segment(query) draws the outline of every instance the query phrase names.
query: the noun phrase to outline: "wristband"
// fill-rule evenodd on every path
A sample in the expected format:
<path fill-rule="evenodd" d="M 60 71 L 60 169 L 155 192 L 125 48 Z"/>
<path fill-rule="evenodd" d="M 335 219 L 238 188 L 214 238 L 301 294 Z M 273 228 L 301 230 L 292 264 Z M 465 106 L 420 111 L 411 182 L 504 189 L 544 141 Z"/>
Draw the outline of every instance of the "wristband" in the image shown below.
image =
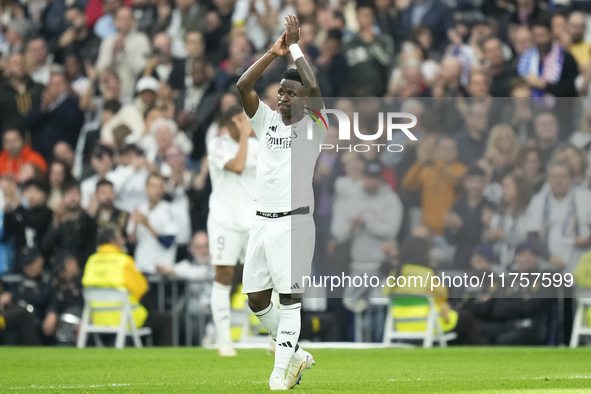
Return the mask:
<path fill-rule="evenodd" d="M 294 43 L 289 46 L 290 53 L 294 62 L 298 59 L 302 57 L 304 57 L 304 55 L 301 49 L 297 43 Z"/>

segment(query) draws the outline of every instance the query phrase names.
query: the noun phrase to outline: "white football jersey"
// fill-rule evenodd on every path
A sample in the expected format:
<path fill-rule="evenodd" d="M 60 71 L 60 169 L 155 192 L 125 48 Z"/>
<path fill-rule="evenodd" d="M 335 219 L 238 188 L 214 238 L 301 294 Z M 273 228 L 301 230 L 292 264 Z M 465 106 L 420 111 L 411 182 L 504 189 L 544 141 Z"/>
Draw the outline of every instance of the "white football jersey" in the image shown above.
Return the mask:
<path fill-rule="evenodd" d="M 127 232 L 131 233 L 135 227 L 137 225 L 137 232 L 136 230 L 137 241 L 134 255 L 136 268 L 144 273 L 155 274 L 157 271 L 156 266 L 161 265 L 169 267 L 173 266 L 175 262 L 177 251 L 177 247 L 176 238 L 178 234 L 178 227 L 174 219 L 174 214 L 171 204 L 165 201 L 160 201 L 157 206 L 150 210 L 149 203 L 146 203 L 136 208 L 139 212 L 147 216 L 150 226 L 158 232 L 159 236 L 171 236 L 175 237 L 174 243 L 168 248 L 162 245 L 147 227 L 141 224 L 137 224 L 132 220 L 128 222 Z"/>
<path fill-rule="evenodd" d="M 258 211 L 275 213 L 286 212 L 309 205 L 312 213 L 314 202 L 312 183 L 315 164 L 319 154 L 319 149 L 327 134 L 326 128 L 312 122 L 312 139 L 308 140 L 308 122 L 312 120 L 305 116 L 302 120 L 292 125 L 284 125 L 280 113 L 274 111 L 267 105 L 259 100 L 259 106 L 254 116 L 248 119 L 260 141 L 257 171 L 257 181 L 255 195 L 255 204 Z"/>
<path fill-rule="evenodd" d="M 228 134 L 224 134 L 213 139 L 208 146 L 208 152 L 209 168 L 212 185 L 212 191 L 209 202 L 210 216 L 217 223 L 227 228 L 237 231 L 244 231 L 249 230 L 254 218 L 255 209 L 253 204 L 256 179 L 257 158 L 259 153 L 259 142 L 253 138 L 248 139 L 246 162 L 242 174 L 223 169 L 227 162 L 235 157 L 239 149 L 239 144 Z"/>

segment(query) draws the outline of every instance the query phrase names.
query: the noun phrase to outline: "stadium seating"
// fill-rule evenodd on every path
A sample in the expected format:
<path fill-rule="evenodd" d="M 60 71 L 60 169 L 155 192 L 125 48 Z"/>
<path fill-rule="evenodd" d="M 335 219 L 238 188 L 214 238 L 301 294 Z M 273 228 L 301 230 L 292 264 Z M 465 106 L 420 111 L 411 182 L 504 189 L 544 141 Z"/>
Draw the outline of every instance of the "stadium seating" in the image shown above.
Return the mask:
<path fill-rule="evenodd" d="M 136 348 L 142 348 L 141 336 L 148 336 L 150 338 L 152 334 L 152 330 L 146 327 L 137 329 L 134 323 L 129 300 L 129 292 L 116 289 L 94 288 L 86 288 L 83 290 L 85 302 L 77 345 L 78 348 L 84 348 L 87 342 L 88 334 L 93 333 L 97 346 L 102 347 L 102 342 L 98 334 L 116 334 L 115 348 L 122 349 L 125 345 L 125 337 L 130 335 Z M 102 311 L 112 312 L 118 310 L 122 311 L 119 326 L 100 326 L 92 324 L 91 319 L 92 311 Z M 103 303 L 107 302 L 112 303 L 120 303 L 120 307 L 110 305 L 109 307 L 91 307 L 92 303 L 97 301 Z"/>
<path fill-rule="evenodd" d="M 570 343 L 570 348 L 575 348 L 579 346 L 580 337 L 583 335 L 591 335 L 591 319 L 588 317 L 591 306 L 591 289 L 585 289 L 583 290 L 579 290 L 578 294 L 576 311 L 575 315 Z M 587 316 L 586 322 L 585 320 L 585 316 Z"/>
<path fill-rule="evenodd" d="M 411 295 L 407 296 L 400 294 L 393 298 L 390 318 L 386 318 L 385 322 L 383 344 L 391 344 L 393 340 L 422 340 L 422 344 L 424 348 L 431 348 L 434 342 L 438 342 L 441 347 L 447 347 L 447 342 L 456 338 L 456 333 L 444 333 L 439 322 L 439 313 L 436 308 L 433 298 L 424 296 Z M 419 301 L 424 309 L 424 314 L 409 316 L 399 316 L 396 312 L 396 308 L 403 308 L 407 307 L 410 301 L 415 307 Z M 425 327 L 424 331 L 412 330 L 412 326 L 421 327 Z M 406 324 L 409 329 L 399 329 Z"/>

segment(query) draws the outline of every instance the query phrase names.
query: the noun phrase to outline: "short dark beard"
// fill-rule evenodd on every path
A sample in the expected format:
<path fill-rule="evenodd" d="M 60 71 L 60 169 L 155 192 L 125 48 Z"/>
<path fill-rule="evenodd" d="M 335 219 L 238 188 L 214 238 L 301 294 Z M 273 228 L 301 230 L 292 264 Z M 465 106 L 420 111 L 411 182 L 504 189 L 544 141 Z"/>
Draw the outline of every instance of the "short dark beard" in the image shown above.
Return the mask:
<path fill-rule="evenodd" d="M 114 203 L 99 203 L 99 211 L 106 210 L 112 211 L 114 207 L 113 204 Z"/>

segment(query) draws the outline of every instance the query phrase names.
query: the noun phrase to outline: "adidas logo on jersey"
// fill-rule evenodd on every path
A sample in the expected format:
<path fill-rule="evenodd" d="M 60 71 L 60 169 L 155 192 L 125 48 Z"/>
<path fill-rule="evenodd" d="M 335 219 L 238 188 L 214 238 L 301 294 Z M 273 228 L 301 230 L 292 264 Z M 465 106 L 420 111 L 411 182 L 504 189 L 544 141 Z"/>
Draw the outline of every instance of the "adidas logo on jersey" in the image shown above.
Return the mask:
<path fill-rule="evenodd" d="M 286 347 L 291 348 L 293 347 L 290 341 L 286 341 L 288 342 L 279 343 L 278 346 Z"/>
<path fill-rule="evenodd" d="M 272 132 L 276 132 L 277 128 L 277 126 L 269 126 L 269 128 Z"/>
<path fill-rule="evenodd" d="M 300 287 L 297 282 L 289 289 L 300 289 Z"/>

